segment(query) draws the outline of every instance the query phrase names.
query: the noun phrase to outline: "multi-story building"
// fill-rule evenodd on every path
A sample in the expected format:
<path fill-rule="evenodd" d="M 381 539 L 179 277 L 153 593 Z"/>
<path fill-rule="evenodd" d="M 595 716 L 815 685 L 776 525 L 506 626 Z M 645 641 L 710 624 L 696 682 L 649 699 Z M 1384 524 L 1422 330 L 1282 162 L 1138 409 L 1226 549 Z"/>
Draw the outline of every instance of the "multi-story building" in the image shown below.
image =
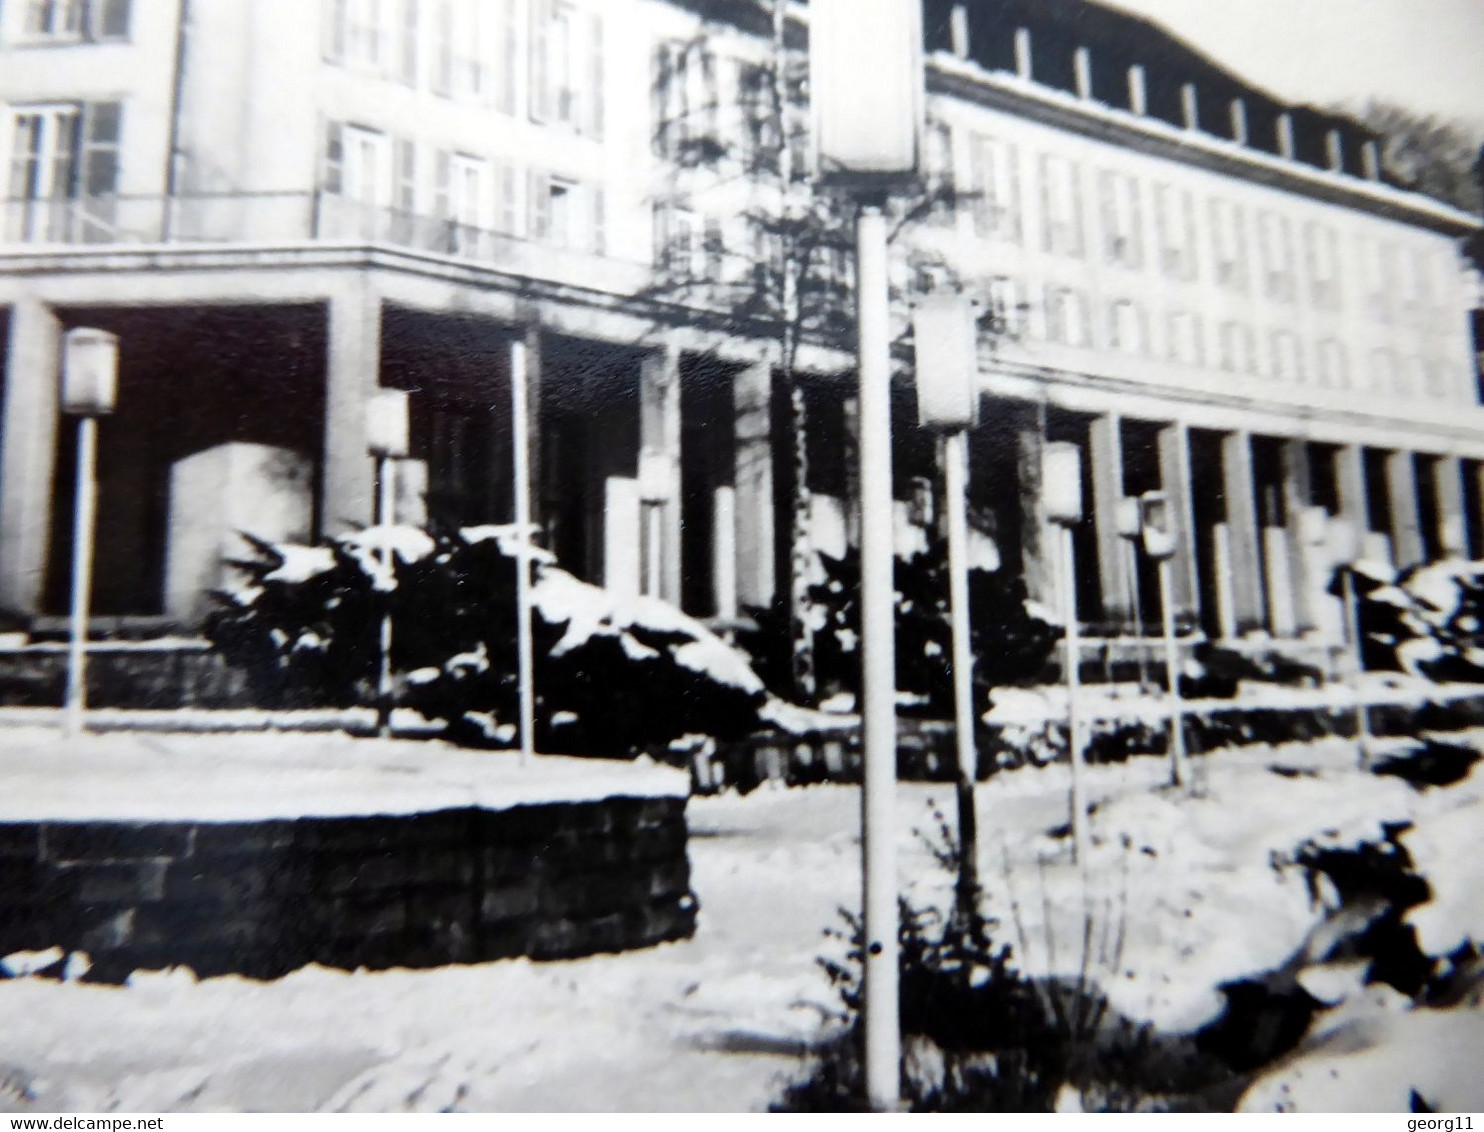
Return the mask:
<path fill-rule="evenodd" d="M 120 335 L 119 409 L 102 426 L 96 608 L 100 614 L 191 622 L 233 527 L 310 538 L 372 520 L 374 493 L 363 406 L 379 386 L 413 390 L 413 455 L 399 473 L 401 515 L 480 523 L 510 518 L 512 445 L 526 444 L 535 468 L 535 507 L 549 547 L 577 574 L 622 590 L 650 589 L 705 617 L 771 601 L 786 569 L 789 442 L 770 331 L 705 290 L 656 286 L 661 274 L 722 278 L 748 244 L 736 186 L 714 169 L 683 168 L 669 129 L 741 133 L 770 51 L 765 5 L 639 0 L 6 0 L 0 5 L 1 333 L 5 362 L 0 458 L 0 605 L 25 626 L 62 610 L 69 553 L 71 431 L 57 413 L 58 344 L 66 327 L 96 325 Z M 1476 219 L 1384 182 L 1374 138 L 1351 121 L 1281 102 L 1231 76 L 1152 25 L 1087 4 L 928 0 L 929 174 L 958 193 L 914 228 L 909 242 L 998 313 L 982 354 L 983 422 L 972 438 L 972 498 L 983 558 L 1025 572 L 1035 597 L 1055 596 L 1038 485 L 1041 445 L 1067 439 L 1083 447 L 1089 515 L 1079 530 L 1082 617 L 1115 628 L 1156 607 L 1151 580 L 1129 566 L 1115 526 L 1120 498 L 1162 488 L 1183 518 L 1174 600 L 1212 636 L 1333 632 L 1320 539 L 1325 515 L 1345 515 L 1370 534 L 1371 552 L 1401 565 L 1484 550 L 1484 422 L 1460 241 L 1479 231 Z M 812 528 L 827 551 L 850 539 L 848 342 L 815 332 L 798 355 L 810 399 Z M 931 519 L 920 485 L 933 477 L 932 444 L 913 427 L 908 382 L 897 445 L 903 549 Z M 534 426 L 512 437 L 509 380 L 518 343 L 533 394 Z M 796 50 L 808 8 L 794 6 L 789 41 Z"/>

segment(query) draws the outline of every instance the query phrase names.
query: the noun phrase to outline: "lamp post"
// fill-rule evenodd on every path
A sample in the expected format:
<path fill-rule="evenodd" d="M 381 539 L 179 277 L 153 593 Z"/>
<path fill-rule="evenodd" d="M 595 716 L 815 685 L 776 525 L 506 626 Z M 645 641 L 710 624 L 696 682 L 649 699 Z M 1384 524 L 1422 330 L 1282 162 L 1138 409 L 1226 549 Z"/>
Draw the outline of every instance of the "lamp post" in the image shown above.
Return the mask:
<path fill-rule="evenodd" d="M 1128 588 L 1137 642 L 1136 655 L 1141 690 L 1145 679 L 1144 636 L 1144 622 L 1138 568 L 1138 548 L 1142 535 L 1142 514 L 1138 497 L 1123 497 L 1118 503 L 1115 516 L 1117 533 L 1124 546 Z"/>
<path fill-rule="evenodd" d="M 968 431 L 977 421 L 977 340 L 973 306 L 966 297 L 951 293 L 920 298 L 913 311 L 916 386 L 920 425 L 941 434 L 950 591 L 951 647 L 957 759 L 956 795 L 960 849 L 956 911 L 961 929 L 977 932 L 979 886 L 975 789 L 977 762 L 973 697 L 973 662 L 969 608 L 967 547 Z"/>
<path fill-rule="evenodd" d="M 1179 684 L 1180 668 L 1171 591 L 1170 576 L 1178 541 L 1173 510 L 1166 495 L 1161 492 L 1149 492 L 1140 497 L 1144 550 L 1158 564 L 1158 571 L 1167 685 L 1167 699 L 1170 728 L 1169 740 L 1171 785 L 1180 786 L 1188 782 L 1188 761 L 1183 720 L 1183 701 Z"/>
<path fill-rule="evenodd" d="M 68 664 L 63 716 L 64 733 L 72 737 L 83 731 L 86 706 L 86 669 L 97 496 L 97 418 L 113 413 L 117 401 L 118 337 L 97 328 L 75 328 L 64 335 L 61 383 L 61 411 L 78 419 L 70 604 Z"/>
<path fill-rule="evenodd" d="M 376 464 L 377 490 L 376 524 L 385 528 L 394 522 L 394 460 L 406 458 L 409 453 L 409 394 L 400 390 L 381 390 L 368 400 L 366 412 L 367 447 Z M 391 652 L 393 626 L 390 606 L 395 583 L 389 532 L 383 531 L 380 551 L 382 571 L 388 588 L 386 592 L 387 607 L 383 613 L 380 629 L 377 710 L 378 733 L 383 737 L 390 736 L 393 693 Z"/>
<path fill-rule="evenodd" d="M 1351 648 L 1352 686 L 1355 702 L 1355 726 L 1360 766 L 1365 767 L 1369 759 L 1370 735 L 1368 708 L 1364 698 L 1363 675 L 1365 670 L 1358 602 L 1354 582 L 1355 565 L 1361 554 L 1361 539 L 1356 525 L 1348 519 L 1337 517 L 1330 519 L 1326 539 L 1329 558 L 1339 572 L 1347 641 Z"/>
<path fill-rule="evenodd" d="M 511 343 L 510 354 L 512 410 L 514 512 L 517 544 L 517 661 L 520 765 L 525 766 L 534 755 L 534 650 L 532 620 L 532 564 L 531 560 L 532 520 L 529 432 L 529 362 L 526 341 L 516 337 Z"/>
<path fill-rule="evenodd" d="M 924 102 L 921 0 L 815 0 L 809 8 L 810 98 L 818 175 L 840 184 L 856 198 L 859 504 L 861 539 L 861 703 L 864 782 L 862 794 L 865 1068 L 868 1101 L 877 1110 L 895 1109 L 900 1102 L 900 1060 L 897 892 L 893 843 L 896 748 L 893 509 L 891 463 L 889 286 L 885 204 L 892 187 L 916 181 Z"/>
<path fill-rule="evenodd" d="M 1064 630 L 1064 675 L 1068 696 L 1068 735 L 1070 779 L 1069 803 L 1073 861 L 1087 864 L 1088 836 L 1086 825 L 1086 804 L 1082 790 L 1083 757 L 1086 739 L 1080 709 L 1080 640 L 1078 627 L 1077 594 L 1073 529 L 1082 521 L 1083 507 L 1080 451 L 1074 443 L 1056 442 L 1046 445 L 1043 453 L 1042 488 L 1048 519 L 1060 529 Z"/>

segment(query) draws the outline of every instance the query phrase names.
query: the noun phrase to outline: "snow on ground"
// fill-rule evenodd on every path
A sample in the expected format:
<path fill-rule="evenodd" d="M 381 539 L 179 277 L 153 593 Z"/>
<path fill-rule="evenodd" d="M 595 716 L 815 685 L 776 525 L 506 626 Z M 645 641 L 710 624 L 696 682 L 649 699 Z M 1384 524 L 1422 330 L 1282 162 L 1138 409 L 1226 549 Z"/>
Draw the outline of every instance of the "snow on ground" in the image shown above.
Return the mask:
<path fill-rule="evenodd" d="M 111 733 L 64 741 L 55 730 L 33 726 L 0 730 L 0 821 L 117 819 L 231 821 L 285 817 L 407 813 L 471 806 L 502 808 L 520 804 L 625 796 L 683 796 L 690 790 L 687 774 L 645 760 L 630 762 L 543 757 L 523 768 L 514 752 L 477 752 L 436 741 L 357 739 L 342 733 L 302 734 L 255 732 L 230 735 Z"/>
<path fill-rule="evenodd" d="M 858 789 L 823 786 L 694 799 L 690 803 L 692 882 L 702 904 L 696 938 L 640 952 L 547 964 L 512 962 L 415 972 L 347 973 L 311 968 L 266 985 L 227 977 L 197 984 L 184 972 L 136 977 L 134 986 L 111 988 L 23 979 L 0 984 L 0 1076 L 29 1081 L 36 1109 L 627 1109 L 734 1110 L 764 1107 L 801 1066 L 796 1053 L 820 1037 L 838 1003 L 814 958 L 841 950 L 822 930 L 840 926 L 836 908 L 858 906 Z M 1195 760 L 1197 797 L 1181 797 L 1161 787 L 1167 766 L 1157 758 L 1088 769 L 1094 849 L 1086 872 L 1069 861 L 1066 840 L 1048 833 L 1067 820 L 1064 767 L 1028 768 L 998 776 L 978 789 L 983 879 L 997 937 L 1014 945 L 1016 965 L 1031 974 L 1082 968 L 1084 928 L 1092 925 L 1086 967 L 1124 1014 L 1175 1028 L 1199 1026 L 1220 1007 L 1214 985 L 1280 964 L 1298 949 L 1323 914 L 1289 858 L 1310 837 L 1341 844 L 1378 836 L 1381 821 L 1413 818 L 1426 868 L 1445 858 L 1453 824 L 1478 819 L 1484 771 L 1454 789 L 1418 793 L 1399 780 L 1360 772 L 1353 744 L 1336 741 L 1288 748 L 1245 748 Z M 1469 1042 L 1478 1049 L 1477 1014 L 1393 1010 L 1388 1032 L 1361 1018 L 1376 1069 L 1345 1061 L 1350 1076 L 1402 1080 L 1397 1041 Z M 951 788 L 902 785 L 897 838 L 904 885 L 914 903 L 947 902 L 950 887 L 917 834 L 935 828 L 932 803 L 951 804 Z M 1329 1106 L 1336 1095 L 1311 1084 L 1329 1071 L 1301 1060 L 1277 1088 L 1297 1107 Z M 1477 925 L 1479 899 L 1461 865 L 1439 890 L 1465 903 Z M 1341 1060 L 1358 1039 L 1336 1011 L 1340 1031 L 1316 1056 Z M 1406 1099 L 1381 1091 L 1380 1107 L 1405 1107 Z M 1458 1076 L 1442 1061 L 1427 1073 Z"/>

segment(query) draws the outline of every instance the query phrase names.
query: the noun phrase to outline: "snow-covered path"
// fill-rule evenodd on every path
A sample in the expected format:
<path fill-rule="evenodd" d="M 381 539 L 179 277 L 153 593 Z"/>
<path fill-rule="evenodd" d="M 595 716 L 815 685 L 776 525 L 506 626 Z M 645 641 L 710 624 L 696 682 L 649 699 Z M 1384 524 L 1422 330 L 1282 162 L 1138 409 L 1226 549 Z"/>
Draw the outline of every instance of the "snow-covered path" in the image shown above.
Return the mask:
<path fill-rule="evenodd" d="M 703 908 L 695 939 L 642 952 L 557 963 L 507 962 L 441 970 L 345 973 L 310 968 L 268 985 L 229 978 L 197 983 L 185 972 L 137 976 L 133 986 L 114 988 L 23 979 L 0 983 L 0 1103 L 45 1110 L 280 1109 L 733 1110 L 765 1107 L 799 1066 L 797 1051 L 816 1037 L 836 1000 L 814 958 L 839 946 L 821 932 L 840 923 L 835 909 L 858 904 L 857 790 L 827 786 L 691 800 L 693 884 Z M 1175 798 L 1159 789 L 1165 765 L 1153 757 L 1090 770 L 1095 850 L 1087 879 L 1066 860 L 1066 841 L 1047 832 L 1065 821 L 1065 769 L 1053 766 L 1001 775 L 979 789 L 984 881 L 1000 937 L 1015 944 L 1017 964 L 1030 973 L 1078 968 L 1085 917 L 1094 923 L 1088 967 L 1124 1013 L 1174 1027 L 1197 1026 L 1220 1006 L 1213 985 L 1279 963 L 1296 949 L 1319 916 L 1302 876 L 1283 859 L 1310 836 L 1345 842 L 1377 835 L 1379 824 L 1484 795 L 1484 772 L 1449 791 L 1420 795 L 1398 780 L 1358 772 L 1351 744 L 1334 742 L 1286 749 L 1247 749 L 1198 760 L 1205 798 Z M 950 803 L 951 792 L 940 786 L 902 786 L 898 843 L 905 885 L 916 904 L 944 900 L 949 886 L 916 834 L 935 828 L 930 802 Z"/>

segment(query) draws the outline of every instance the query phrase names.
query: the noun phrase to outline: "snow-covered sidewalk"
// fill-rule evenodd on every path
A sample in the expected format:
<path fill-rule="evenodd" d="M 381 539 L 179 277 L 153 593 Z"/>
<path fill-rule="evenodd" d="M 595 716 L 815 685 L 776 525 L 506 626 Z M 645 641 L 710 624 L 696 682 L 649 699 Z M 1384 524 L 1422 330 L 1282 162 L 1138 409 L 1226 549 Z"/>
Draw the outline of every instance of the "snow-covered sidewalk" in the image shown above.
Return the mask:
<path fill-rule="evenodd" d="M 138 976 L 124 989 L 19 979 L 0 986 L 0 1103 L 29 1089 L 34 1109 L 630 1109 L 733 1110 L 765 1107 L 800 1066 L 796 1053 L 820 1036 L 837 1002 L 814 958 L 840 949 L 822 930 L 840 926 L 836 908 L 857 906 L 859 792 L 850 786 L 825 786 L 691 800 L 693 883 L 702 907 L 696 938 L 643 952 L 545 964 L 514 962 L 416 972 L 345 973 L 309 968 L 269 985 L 228 978 L 196 983 L 186 972 Z M 1094 923 L 1088 968 L 1122 1013 L 1175 1029 L 1197 1026 L 1221 1007 L 1215 984 L 1262 971 L 1292 956 L 1322 915 L 1290 854 L 1308 838 L 1343 844 L 1378 837 L 1382 821 L 1415 820 L 1438 834 L 1414 847 L 1424 871 L 1447 852 L 1445 836 L 1484 806 L 1484 771 L 1447 790 L 1418 793 L 1401 781 L 1357 770 L 1353 744 L 1337 741 L 1289 748 L 1246 748 L 1196 760 L 1202 797 L 1177 797 L 1160 788 L 1166 765 L 1156 758 L 1088 769 L 1094 849 L 1088 873 L 1069 864 L 1065 839 L 1050 832 L 1066 821 L 1066 768 L 1055 766 L 1000 774 L 978 789 L 982 870 L 997 937 L 1015 945 L 1015 964 L 1030 974 L 1077 971 L 1085 922 Z M 950 805 L 950 789 L 906 784 L 900 790 L 898 845 L 905 888 L 914 903 L 945 902 L 950 886 L 918 835 L 934 829 L 933 802 Z M 1444 881 L 1476 940 L 1484 932 L 1479 899 L 1457 868 Z M 1472 1078 L 1428 1099 L 1458 1108 L 1484 1103 Z M 1406 1106 L 1389 1088 L 1361 1095 L 1374 1106 Z M 1400 1015 L 1416 1030 L 1416 1010 Z"/>

